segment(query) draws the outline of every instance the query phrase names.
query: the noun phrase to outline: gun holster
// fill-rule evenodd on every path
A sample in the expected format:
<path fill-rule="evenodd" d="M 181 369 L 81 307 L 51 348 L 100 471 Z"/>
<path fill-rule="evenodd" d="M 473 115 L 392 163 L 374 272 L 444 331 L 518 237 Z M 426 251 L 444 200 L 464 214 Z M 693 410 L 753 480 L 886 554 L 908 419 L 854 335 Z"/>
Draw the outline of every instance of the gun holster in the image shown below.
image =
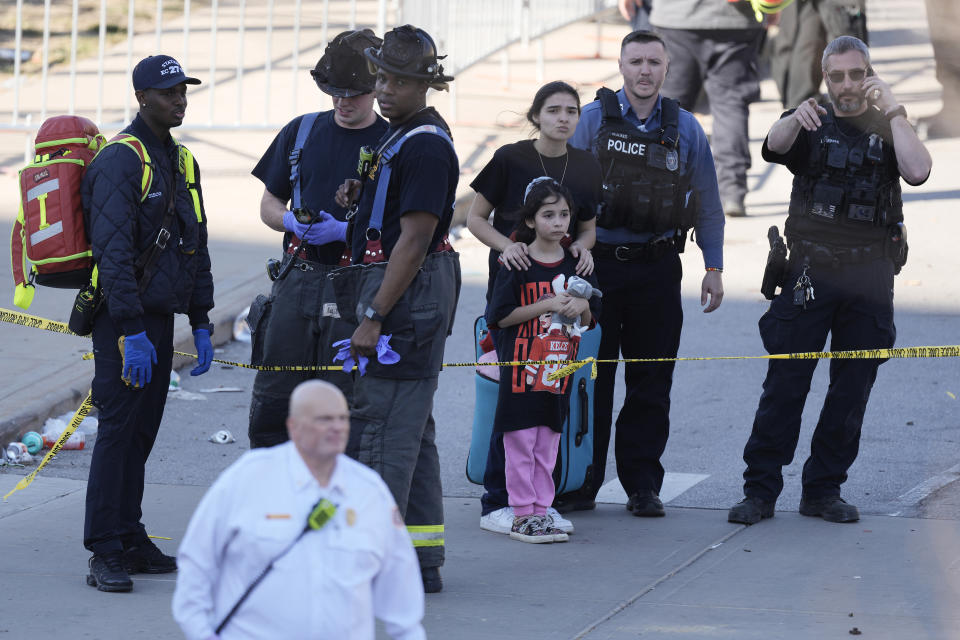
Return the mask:
<path fill-rule="evenodd" d="M 780 286 L 785 273 L 787 261 L 787 247 L 776 226 L 771 226 L 767 233 L 770 246 L 761 286 L 761 292 L 767 300 L 773 300 L 776 295 L 776 288 Z"/>

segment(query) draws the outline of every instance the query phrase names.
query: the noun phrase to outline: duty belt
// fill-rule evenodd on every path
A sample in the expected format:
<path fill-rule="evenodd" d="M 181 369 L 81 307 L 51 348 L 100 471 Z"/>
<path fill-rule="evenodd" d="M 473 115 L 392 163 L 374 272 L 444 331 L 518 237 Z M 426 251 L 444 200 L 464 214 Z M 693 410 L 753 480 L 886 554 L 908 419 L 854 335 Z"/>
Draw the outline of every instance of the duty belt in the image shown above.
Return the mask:
<path fill-rule="evenodd" d="M 805 240 L 795 240 L 790 243 L 791 260 L 808 258 L 811 264 L 822 264 L 836 267 L 843 265 L 859 264 L 887 257 L 882 243 L 858 247 L 844 247 L 817 243 Z"/>
<path fill-rule="evenodd" d="M 675 238 L 662 238 L 652 242 L 644 243 L 627 243 L 618 245 L 603 243 L 597 243 L 592 252 L 596 258 L 607 259 L 615 259 L 622 262 L 656 262 L 668 253 L 676 251 Z"/>

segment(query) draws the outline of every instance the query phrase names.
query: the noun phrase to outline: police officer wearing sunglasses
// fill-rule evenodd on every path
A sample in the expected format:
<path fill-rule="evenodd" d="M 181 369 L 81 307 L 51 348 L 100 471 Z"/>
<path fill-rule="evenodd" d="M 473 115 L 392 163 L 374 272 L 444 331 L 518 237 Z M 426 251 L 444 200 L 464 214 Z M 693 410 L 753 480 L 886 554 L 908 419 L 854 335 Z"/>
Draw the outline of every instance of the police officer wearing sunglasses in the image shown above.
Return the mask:
<path fill-rule="evenodd" d="M 915 187 L 927 180 L 932 162 L 888 84 L 872 72 L 868 47 L 854 36 L 840 36 L 826 47 L 821 62 L 830 102 L 821 106 L 812 98 L 784 114 L 768 133 L 762 152 L 765 160 L 785 165 L 794 175 L 785 235 L 790 256 L 779 282 L 782 290 L 758 323 L 764 346 L 770 354 L 823 351 L 829 333 L 832 351 L 888 348 L 894 345 L 893 279 L 905 262 L 907 252 L 900 179 Z M 802 474 L 801 514 L 835 522 L 854 522 L 860 518 L 857 508 L 840 498 L 840 489 L 857 454 L 866 404 L 882 359 L 846 359 L 830 361 L 830 382 Z M 801 426 L 801 416 L 817 360 L 771 360 L 751 433 L 745 448 L 744 499 L 729 510 L 728 521 L 752 524 L 773 516 L 775 503 L 783 486 L 782 467 L 792 461 Z"/>

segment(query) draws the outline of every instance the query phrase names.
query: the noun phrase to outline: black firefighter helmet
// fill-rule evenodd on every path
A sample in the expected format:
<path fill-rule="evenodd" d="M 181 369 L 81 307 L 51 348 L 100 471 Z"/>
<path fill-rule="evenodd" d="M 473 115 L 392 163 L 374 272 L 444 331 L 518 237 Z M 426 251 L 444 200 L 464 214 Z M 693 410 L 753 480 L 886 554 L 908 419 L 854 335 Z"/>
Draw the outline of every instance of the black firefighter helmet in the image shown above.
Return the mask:
<path fill-rule="evenodd" d="M 375 72 L 377 68 L 401 76 L 427 81 L 430 87 L 438 90 L 447 89 L 447 83 L 453 81 L 454 77 L 445 75 L 443 68 L 439 61 L 447 56 L 437 56 L 437 48 L 432 38 L 423 30 L 410 25 L 405 25 L 395 28 L 385 34 L 383 42 L 379 48 L 370 47 L 363 51 L 371 71 Z"/>
<path fill-rule="evenodd" d="M 381 46 L 382 42 L 370 28 L 352 31 L 345 31 L 337 35 L 327 46 L 316 66 L 310 73 L 318 86 L 323 92 L 336 97 L 349 97 L 369 93 L 374 90 L 375 76 L 369 69 L 363 54 L 365 48 Z"/>

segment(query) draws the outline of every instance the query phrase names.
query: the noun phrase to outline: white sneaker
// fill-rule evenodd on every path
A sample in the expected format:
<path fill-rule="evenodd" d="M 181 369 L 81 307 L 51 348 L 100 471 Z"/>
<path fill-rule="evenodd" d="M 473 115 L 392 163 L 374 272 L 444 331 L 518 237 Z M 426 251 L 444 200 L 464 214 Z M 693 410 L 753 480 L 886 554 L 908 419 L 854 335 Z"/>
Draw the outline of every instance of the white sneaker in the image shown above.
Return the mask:
<path fill-rule="evenodd" d="M 564 517 L 553 507 L 548 507 L 546 513 L 546 514 L 552 521 L 553 526 L 559 529 L 565 533 L 570 534 L 574 532 L 574 526 L 572 522 Z"/>
<path fill-rule="evenodd" d="M 506 534 L 510 534 L 513 524 L 514 517 L 512 507 L 508 506 L 491 512 L 485 515 L 481 516 L 480 523 L 481 529 L 496 533 Z"/>

